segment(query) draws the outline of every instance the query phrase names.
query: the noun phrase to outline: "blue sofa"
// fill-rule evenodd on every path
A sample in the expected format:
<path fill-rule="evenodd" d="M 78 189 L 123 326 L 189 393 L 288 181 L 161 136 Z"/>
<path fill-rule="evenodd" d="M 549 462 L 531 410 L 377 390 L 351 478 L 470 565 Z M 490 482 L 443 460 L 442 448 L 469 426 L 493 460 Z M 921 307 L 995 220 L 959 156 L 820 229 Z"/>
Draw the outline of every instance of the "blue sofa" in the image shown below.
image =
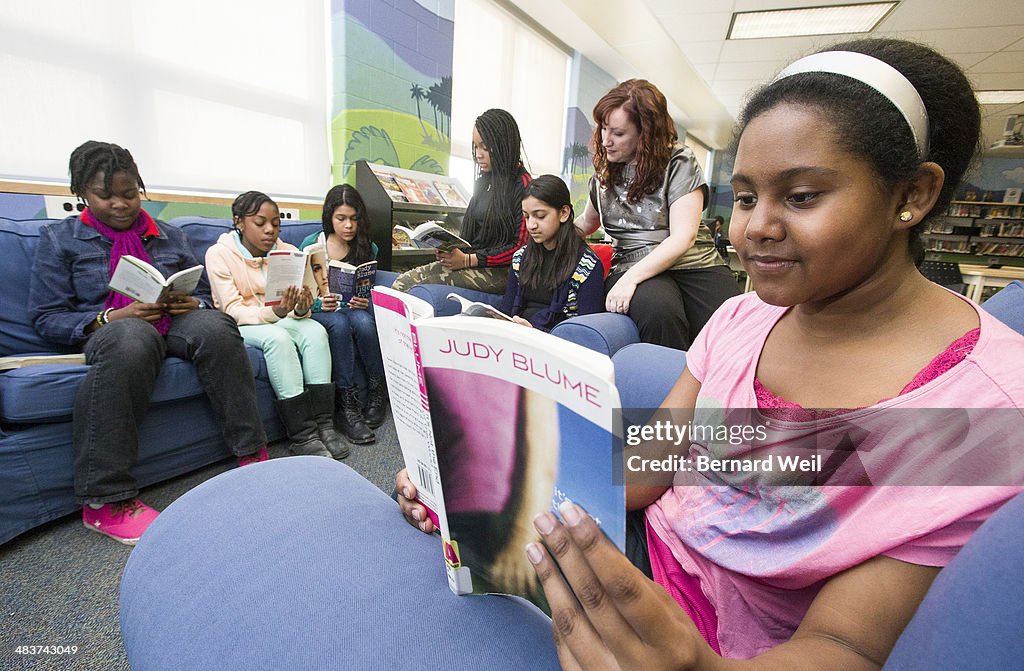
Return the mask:
<path fill-rule="evenodd" d="M 73 493 L 71 423 L 74 395 L 88 368 L 84 365 L 37 365 L 0 373 L 0 544 L 32 528 L 77 510 Z M 147 486 L 194 470 L 230 456 L 191 363 L 170 356 L 160 373 L 150 408 L 141 427 L 139 457 L 135 473 L 141 486 Z M 54 346 L 38 337 L 28 316 L 29 279 L 40 227 L 55 220 L 0 220 L 0 285 L 5 289 L 0 305 L 0 356 L 54 352 Z M 231 230 L 231 220 L 183 216 L 170 222 L 184 231 L 201 263 L 207 249 L 223 232 Z M 284 436 L 275 414 L 272 391 L 261 351 L 248 349 L 255 377 L 258 402 L 270 440 Z M 294 245 L 321 226 L 319 221 L 285 222 L 280 237 Z M 182 418 L 188 418 L 189 431 L 180 431 Z M 395 274 L 389 274 L 381 280 L 390 283 Z"/>

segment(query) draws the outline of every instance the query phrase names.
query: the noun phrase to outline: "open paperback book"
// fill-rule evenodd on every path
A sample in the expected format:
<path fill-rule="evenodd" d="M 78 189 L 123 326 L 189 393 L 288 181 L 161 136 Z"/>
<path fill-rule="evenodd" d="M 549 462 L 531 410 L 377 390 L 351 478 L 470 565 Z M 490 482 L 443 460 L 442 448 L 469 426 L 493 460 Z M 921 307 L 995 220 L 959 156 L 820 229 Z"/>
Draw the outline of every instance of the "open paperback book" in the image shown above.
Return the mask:
<path fill-rule="evenodd" d="M 471 301 L 464 297 L 456 293 L 452 292 L 447 295 L 447 299 L 457 301 L 460 305 L 460 311 L 462 315 L 498 319 L 511 322 L 512 318 L 494 307 L 477 301 Z"/>
<path fill-rule="evenodd" d="M 307 247 L 305 251 L 293 250 L 272 250 L 267 255 L 267 275 L 264 299 L 264 306 L 278 306 L 282 301 L 285 290 L 292 285 L 308 288 L 314 297 L 322 294 L 327 288 L 327 257 L 324 245 L 317 243 Z"/>
<path fill-rule="evenodd" d="M 71 354 L 16 355 L 12 356 L 0 357 L 0 371 L 20 368 L 33 365 L 50 364 L 73 365 L 81 365 L 86 363 L 85 353 L 73 353 Z"/>
<path fill-rule="evenodd" d="M 328 265 L 328 279 L 330 291 L 340 296 L 340 302 L 346 305 L 353 296 L 361 297 L 370 300 L 377 269 L 377 261 L 370 261 L 356 266 L 341 261 L 331 260 Z"/>
<path fill-rule="evenodd" d="M 393 228 L 401 235 L 407 236 L 411 245 L 417 248 L 428 249 L 436 249 L 447 252 L 457 248 L 467 252 L 473 246 L 467 241 L 433 221 L 429 221 L 421 224 L 412 229 L 399 225 Z"/>
<path fill-rule="evenodd" d="M 570 498 L 587 510 L 620 550 L 625 546 L 625 489 L 614 484 L 613 409 L 619 405 L 610 358 L 546 333 L 496 319 L 478 319 L 462 316 L 432 318 L 431 305 L 410 295 L 375 286 L 373 300 L 394 419 L 406 467 L 440 533 L 450 588 L 458 594 L 499 592 L 525 596 L 546 609 L 539 583 L 523 549 L 528 542 L 540 540 L 532 525 L 533 516 Z"/>
<path fill-rule="evenodd" d="M 147 262 L 130 255 L 121 256 L 109 282 L 110 289 L 141 303 L 158 303 L 169 291 L 177 291 L 190 296 L 195 290 L 202 276 L 203 266 L 199 265 L 176 272 L 165 279 L 159 270 Z"/>

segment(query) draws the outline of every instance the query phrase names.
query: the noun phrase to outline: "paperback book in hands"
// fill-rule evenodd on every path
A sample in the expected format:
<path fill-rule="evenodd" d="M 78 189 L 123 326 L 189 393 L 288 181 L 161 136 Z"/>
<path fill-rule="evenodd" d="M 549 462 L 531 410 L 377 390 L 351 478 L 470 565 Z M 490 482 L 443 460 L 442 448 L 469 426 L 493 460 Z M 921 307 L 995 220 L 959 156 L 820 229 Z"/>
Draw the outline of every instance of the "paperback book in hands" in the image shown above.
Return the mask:
<path fill-rule="evenodd" d="M 460 305 L 460 313 L 464 315 L 497 319 L 512 322 L 512 318 L 494 307 L 477 301 L 471 301 L 460 295 L 453 292 L 447 295 L 447 299 L 457 301 Z"/>
<path fill-rule="evenodd" d="M 478 319 L 462 316 L 432 317 L 431 305 L 413 296 L 378 286 L 373 289 L 373 302 L 396 429 L 408 473 L 439 532 L 450 588 L 457 594 L 498 592 L 524 596 L 546 609 L 542 590 L 523 547 L 540 539 L 531 522 L 535 515 L 570 499 L 585 509 L 620 550 L 625 546 L 625 489 L 616 483 L 613 410 L 619 406 L 610 358 L 549 334 L 497 319 Z"/>
<path fill-rule="evenodd" d="M 267 276 L 264 300 L 265 306 L 276 306 L 281 304 L 285 292 L 289 286 L 303 287 L 307 280 L 309 263 L 307 253 L 296 250 L 272 250 L 267 255 Z M 313 288 L 315 296 L 317 289 Z"/>
<path fill-rule="evenodd" d="M 456 234 L 444 228 L 435 222 L 431 221 L 419 225 L 414 230 L 400 225 L 393 227 L 399 234 L 407 236 L 411 245 L 417 248 L 426 249 L 436 249 L 440 251 L 447 252 L 457 249 L 468 251 L 473 248 L 471 244 Z"/>
<path fill-rule="evenodd" d="M 328 265 L 328 282 L 331 293 L 339 295 L 339 300 L 341 304 L 347 305 L 353 296 L 364 298 L 370 300 L 377 269 L 377 261 L 370 261 L 356 266 L 341 261 L 331 260 Z"/>
<path fill-rule="evenodd" d="M 198 265 L 176 272 L 165 279 L 159 270 L 147 262 L 130 255 L 121 256 L 109 282 L 110 289 L 141 303 L 159 303 L 169 292 L 174 291 L 190 296 L 195 290 L 200 280 L 204 266 Z"/>

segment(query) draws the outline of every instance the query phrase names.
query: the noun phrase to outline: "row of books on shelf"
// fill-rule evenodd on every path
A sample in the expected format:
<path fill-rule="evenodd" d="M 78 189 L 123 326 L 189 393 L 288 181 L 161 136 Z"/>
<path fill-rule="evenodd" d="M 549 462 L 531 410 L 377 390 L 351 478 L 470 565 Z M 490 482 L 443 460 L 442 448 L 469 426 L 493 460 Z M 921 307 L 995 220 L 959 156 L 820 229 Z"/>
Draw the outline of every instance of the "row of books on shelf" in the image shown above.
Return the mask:
<path fill-rule="evenodd" d="M 929 222 L 926 226 L 923 232 L 927 234 L 953 234 L 958 226 L 962 228 L 962 225 L 947 219 L 940 219 Z"/>
<path fill-rule="evenodd" d="M 1005 205 L 971 204 L 960 202 L 954 202 L 947 210 L 948 216 L 990 219 L 1009 218 L 1019 218 L 1024 217 L 1024 204 L 1017 205 L 1009 204 Z"/>
<path fill-rule="evenodd" d="M 924 241 L 926 251 L 935 252 L 982 255 L 1013 256 L 1024 256 L 1024 244 L 996 242 L 973 243 L 967 240 L 960 241 L 956 240 L 944 240 L 932 238 Z"/>
<path fill-rule="evenodd" d="M 1009 222 L 990 223 L 982 224 L 979 233 L 980 237 L 1024 237 L 1024 222 L 1008 221 Z"/>
<path fill-rule="evenodd" d="M 1017 256 L 1024 256 L 1024 244 L 1010 243 L 978 243 L 975 254 L 984 255 Z"/>
<path fill-rule="evenodd" d="M 418 179 L 392 173 L 372 165 L 369 167 L 393 202 L 446 206 L 464 208 L 468 205 L 467 199 L 455 183 L 442 180 L 436 180 Z"/>

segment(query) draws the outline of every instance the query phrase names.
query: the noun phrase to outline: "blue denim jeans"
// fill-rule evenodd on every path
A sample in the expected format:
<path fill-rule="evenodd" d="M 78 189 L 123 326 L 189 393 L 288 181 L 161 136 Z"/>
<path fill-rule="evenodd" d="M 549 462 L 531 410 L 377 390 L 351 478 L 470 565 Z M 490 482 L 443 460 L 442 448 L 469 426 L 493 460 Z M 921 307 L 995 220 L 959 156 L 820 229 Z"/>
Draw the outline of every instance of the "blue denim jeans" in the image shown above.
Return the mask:
<path fill-rule="evenodd" d="M 371 306 L 370 310 L 344 308 L 335 312 L 314 312 L 313 318 L 325 327 L 327 331 L 331 350 L 333 380 L 338 388 L 352 387 L 356 382 L 356 360 L 357 356 L 362 363 L 366 373 L 371 376 L 384 377 L 384 371 L 378 335 Z"/>
<path fill-rule="evenodd" d="M 105 503 L 135 497 L 139 487 L 132 473 L 138 455 L 138 431 L 165 357 L 172 355 L 192 362 L 230 450 L 237 456 L 251 454 L 266 443 L 266 437 L 257 408 L 251 364 L 234 321 L 224 313 L 212 310 L 196 310 L 173 317 L 167 336 L 162 336 L 147 322 L 134 318 L 113 321 L 93 332 L 86 342 L 84 350 L 90 368 L 76 395 L 73 417 L 73 437 L 75 493 L 80 503 Z"/>

